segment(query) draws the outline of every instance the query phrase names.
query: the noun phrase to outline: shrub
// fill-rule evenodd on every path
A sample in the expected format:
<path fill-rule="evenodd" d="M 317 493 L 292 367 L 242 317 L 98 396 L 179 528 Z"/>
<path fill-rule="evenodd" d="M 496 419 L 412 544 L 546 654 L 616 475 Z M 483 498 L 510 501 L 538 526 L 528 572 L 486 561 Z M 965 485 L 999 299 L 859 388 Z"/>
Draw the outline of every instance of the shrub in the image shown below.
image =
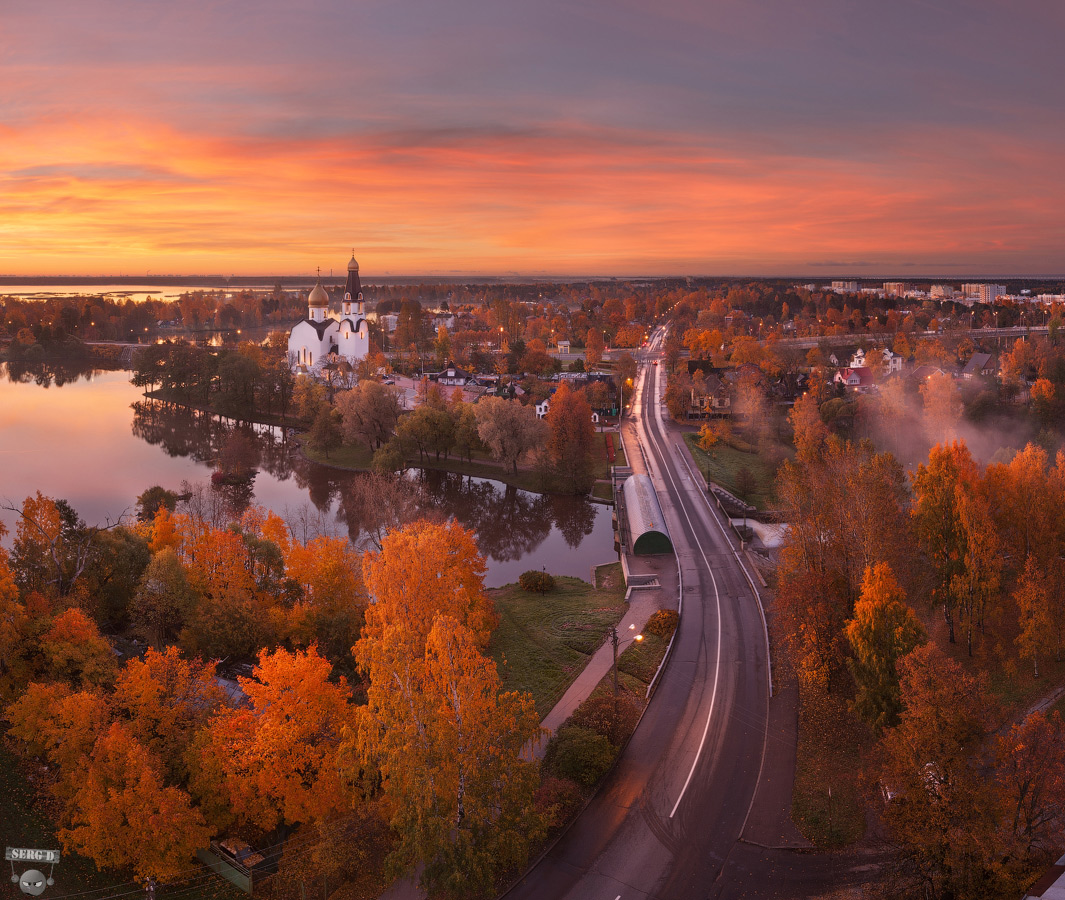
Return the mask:
<path fill-rule="evenodd" d="M 679 616 L 677 612 L 673 610 L 659 610 L 651 616 L 644 628 L 645 633 L 652 634 L 667 640 L 670 638 L 676 629 L 679 621 Z"/>
<path fill-rule="evenodd" d="M 519 580 L 519 586 L 525 591 L 541 593 L 547 593 L 555 590 L 556 584 L 554 577 L 544 571 L 528 570 L 520 575 Z"/>
<path fill-rule="evenodd" d="M 620 745 L 633 731 L 639 719 L 641 710 L 639 704 L 631 694 L 623 693 L 616 696 L 612 693 L 602 693 L 590 697 L 579 706 L 570 719 L 571 724 L 594 731 L 610 740 L 614 745 Z"/>
<path fill-rule="evenodd" d="M 610 767 L 616 754 L 616 748 L 607 738 L 590 729 L 568 724 L 561 728 L 551 741 L 544 758 L 544 766 L 547 772 L 561 778 L 566 778 L 589 787 L 595 784 Z"/>
<path fill-rule="evenodd" d="M 535 795 L 536 810 L 544 816 L 551 828 L 567 821 L 580 807 L 582 800 L 580 787 L 573 781 L 569 779 L 549 776 L 544 778 Z"/>

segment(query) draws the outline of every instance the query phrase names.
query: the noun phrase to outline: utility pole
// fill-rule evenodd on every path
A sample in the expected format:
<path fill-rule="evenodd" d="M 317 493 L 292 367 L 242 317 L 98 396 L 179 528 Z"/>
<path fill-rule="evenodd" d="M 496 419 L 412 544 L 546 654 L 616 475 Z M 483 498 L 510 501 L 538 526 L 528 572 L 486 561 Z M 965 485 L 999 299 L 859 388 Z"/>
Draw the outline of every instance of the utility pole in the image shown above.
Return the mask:
<path fill-rule="evenodd" d="M 613 649 L 613 685 L 615 698 L 619 691 L 618 664 L 618 656 L 619 638 L 616 626 L 611 626 L 611 637 Z"/>

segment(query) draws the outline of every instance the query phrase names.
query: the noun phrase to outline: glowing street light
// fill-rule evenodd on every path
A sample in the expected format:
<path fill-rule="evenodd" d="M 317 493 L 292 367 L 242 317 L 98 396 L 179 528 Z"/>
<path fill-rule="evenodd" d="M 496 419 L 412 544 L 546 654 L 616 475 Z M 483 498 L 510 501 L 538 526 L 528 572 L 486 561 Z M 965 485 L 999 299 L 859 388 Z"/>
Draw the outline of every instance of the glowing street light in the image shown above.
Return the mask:
<path fill-rule="evenodd" d="M 621 643 L 619 639 L 619 635 L 616 626 L 611 626 L 611 637 L 613 649 L 613 680 L 614 694 L 617 695 L 619 690 L 618 667 L 618 650 Z M 637 633 L 623 643 L 627 644 L 635 642 L 638 643 L 642 641 L 644 636 L 640 633 Z M 628 631 L 635 631 L 636 627 L 635 624 L 630 624 Z"/>

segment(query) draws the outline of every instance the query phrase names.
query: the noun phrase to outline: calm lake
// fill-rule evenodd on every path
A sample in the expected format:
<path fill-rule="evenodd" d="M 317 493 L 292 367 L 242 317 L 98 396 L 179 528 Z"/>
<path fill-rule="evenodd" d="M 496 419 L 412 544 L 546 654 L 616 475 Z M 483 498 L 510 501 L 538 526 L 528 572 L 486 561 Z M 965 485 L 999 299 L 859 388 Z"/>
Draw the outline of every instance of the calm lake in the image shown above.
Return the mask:
<path fill-rule="evenodd" d="M 0 502 L 17 504 L 34 491 L 69 502 L 88 524 L 102 524 L 134 511 L 137 495 L 154 483 L 178 491 L 182 482 L 209 483 L 214 460 L 230 429 L 216 419 L 146 401 L 140 390 L 129 384 L 129 372 L 95 372 L 55 369 L 10 373 L 0 365 Z M 486 584 L 493 587 L 515 581 L 522 570 L 546 568 L 548 572 L 588 578 L 592 566 L 615 560 L 610 508 L 575 497 L 533 494 L 492 481 L 438 472 L 415 473 L 433 508 L 473 530 L 488 564 Z M 361 531 L 351 498 L 359 489 L 360 475 L 315 465 L 300 457 L 275 429 L 261 428 L 257 438 L 261 459 L 249 500 L 277 512 L 289 521 L 316 521 L 320 527 L 358 539 Z M 0 509 L 0 519 L 13 531 L 16 515 Z"/>

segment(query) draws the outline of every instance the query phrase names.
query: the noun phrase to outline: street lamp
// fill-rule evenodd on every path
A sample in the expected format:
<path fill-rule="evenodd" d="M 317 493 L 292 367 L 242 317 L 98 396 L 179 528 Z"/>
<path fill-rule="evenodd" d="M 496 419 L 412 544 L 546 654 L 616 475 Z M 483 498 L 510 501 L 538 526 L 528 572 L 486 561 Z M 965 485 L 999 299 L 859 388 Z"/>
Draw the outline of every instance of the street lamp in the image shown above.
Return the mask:
<path fill-rule="evenodd" d="M 619 690 L 618 667 L 618 651 L 620 644 L 619 635 L 616 626 L 611 626 L 611 637 L 613 649 L 613 680 L 614 694 L 617 695 Z M 637 633 L 628 640 L 623 643 L 641 642 L 644 636 L 640 633 Z M 630 624 L 628 631 L 635 631 L 636 628 L 635 624 Z"/>

